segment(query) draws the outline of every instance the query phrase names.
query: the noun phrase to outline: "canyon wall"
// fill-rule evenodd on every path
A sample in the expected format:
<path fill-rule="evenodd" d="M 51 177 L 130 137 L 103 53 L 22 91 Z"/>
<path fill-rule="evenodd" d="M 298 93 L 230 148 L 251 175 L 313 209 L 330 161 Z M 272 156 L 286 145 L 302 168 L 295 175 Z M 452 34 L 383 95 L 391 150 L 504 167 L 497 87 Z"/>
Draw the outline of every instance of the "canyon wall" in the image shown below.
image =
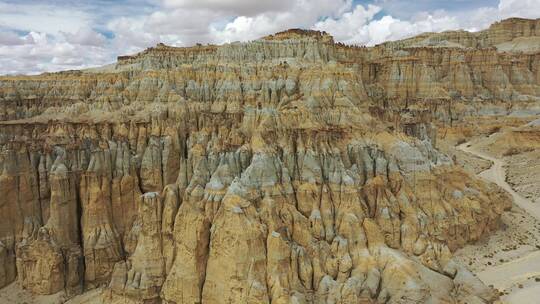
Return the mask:
<path fill-rule="evenodd" d="M 499 227 L 500 214 L 511 206 L 511 199 L 501 190 L 466 173 L 436 149 L 433 121 L 451 121 L 470 114 L 486 103 L 503 102 L 510 106 L 540 101 L 540 51 L 500 50 L 495 45 L 539 37 L 539 20 L 508 19 L 479 34 L 462 32 L 422 35 L 434 43 L 393 42 L 369 48 L 341 45 L 325 33 L 292 29 L 251 42 L 177 48 L 160 45 L 135 55 L 119 57 L 116 64 L 103 68 L 28 76 L 0 76 L 0 288 L 16 280 L 34 294 L 66 293 L 69 297 L 96 287 L 105 287 L 103 302 L 112 303 L 491 303 L 499 296 L 451 258 L 452 252 L 468 243 L 477 241 Z"/>

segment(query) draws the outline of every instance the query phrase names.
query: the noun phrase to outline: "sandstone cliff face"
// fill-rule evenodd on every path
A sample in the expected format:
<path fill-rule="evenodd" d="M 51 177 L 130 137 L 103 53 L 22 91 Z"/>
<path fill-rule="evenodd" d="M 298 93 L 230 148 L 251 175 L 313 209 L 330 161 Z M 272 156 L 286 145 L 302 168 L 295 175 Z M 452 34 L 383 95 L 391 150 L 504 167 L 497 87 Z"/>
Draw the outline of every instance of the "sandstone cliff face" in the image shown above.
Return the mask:
<path fill-rule="evenodd" d="M 82 270 L 82 257 L 79 238 L 79 217 L 77 211 L 78 206 L 75 179 L 62 161 L 63 155 L 59 155 L 51 168 L 50 177 L 51 196 L 50 197 L 49 216 L 46 224 L 40 228 L 27 218 L 23 230 L 23 240 L 16 245 L 18 280 L 25 289 L 37 294 L 52 294 L 64 290 L 71 295 L 79 293 L 81 289 Z"/>
<path fill-rule="evenodd" d="M 498 47 L 504 43 L 510 42 L 516 39 L 524 40 L 531 39 L 540 36 L 540 19 L 533 20 L 520 18 L 510 18 L 495 23 L 485 30 L 473 33 L 465 31 L 448 31 L 440 33 L 426 33 L 410 38 L 393 42 L 388 42 L 381 44 L 387 47 L 400 48 L 415 46 L 450 47 L 471 48 L 479 48 Z"/>
<path fill-rule="evenodd" d="M 396 101 L 400 104 L 426 99 L 477 101 L 509 100 L 516 101 L 538 100 L 540 79 L 539 52 L 503 52 L 493 47 L 495 42 L 509 42 L 515 37 L 527 39 L 538 38 L 538 20 L 509 19 L 493 26 L 488 30 L 477 34 L 454 32 L 430 35 L 444 41 L 453 41 L 453 36 L 472 35 L 477 40 L 496 41 L 462 46 L 444 45 L 435 47 L 403 42 L 394 42 L 371 48 L 349 47 L 333 43 L 329 36 L 307 36 L 303 39 L 284 39 L 287 35 L 278 35 L 247 43 L 235 43 L 222 46 L 199 46 L 188 48 L 175 48 L 159 45 L 134 56 L 121 56 L 115 68 L 103 73 L 72 71 L 43 75 L 37 78 L 21 76 L 3 79 L 0 83 L 0 119 L 5 120 L 22 119 L 44 114 L 44 118 L 57 119 L 84 112 L 95 120 L 95 113 L 117 110 L 127 104 L 131 105 L 126 111 L 134 111 L 133 102 L 167 102 L 181 99 L 200 102 L 215 112 L 240 113 L 244 105 L 252 105 L 285 102 L 322 93 L 326 90 L 336 90 L 356 100 Z M 323 74 L 311 80 L 316 73 Z"/>
<path fill-rule="evenodd" d="M 467 174 L 436 149 L 432 119 L 452 120 L 472 110 L 465 105 L 484 100 L 534 100 L 540 96 L 539 54 L 502 53 L 479 44 L 467 49 L 450 47 L 380 46 L 373 48 L 353 48 L 334 43 L 331 37 L 323 33 L 292 30 L 248 43 L 177 48 L 160 45 L 134 56 L 122 56 L 114 68 L 102 72 L 74 71 L 43 75 L 0 78 L 0 170 L 0 287 L 18 278 L 22 285 L 36 294 L 50 294 L 65 290 L 69 295 L 100 286 L 106 287 L 105 300 L 112 303 L 409 303 L 491 302 L 498 296 L 452 259 L 452 252 L 498 228 L 500 214 L 510 206 L 510 200 L 502 191 Z M 484 35 L 495 42 L 538 34 L 518 26 L 497 28 Z"/>

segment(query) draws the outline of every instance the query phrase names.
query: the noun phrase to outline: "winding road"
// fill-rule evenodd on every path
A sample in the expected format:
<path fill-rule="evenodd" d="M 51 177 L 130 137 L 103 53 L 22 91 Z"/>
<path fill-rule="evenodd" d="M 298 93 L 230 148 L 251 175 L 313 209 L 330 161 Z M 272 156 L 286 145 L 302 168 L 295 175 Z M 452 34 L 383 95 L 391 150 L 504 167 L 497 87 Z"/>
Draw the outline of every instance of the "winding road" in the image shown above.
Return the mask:
<path fill-rule="evenodd" d="M 530 277 L 540 275 L 540 251 L 534 251 L 524 256 L 506 263 L 488 268 L 476 274 L 486 285 L 492 285 L 499 290 L 503 290 L 526 281 Z M 482 152 L 477 150 L 468 142 L 458 146 L 458 149 L 469 153 L 492 162 L 493 164 L 490 168 L 478 174 L 478 176 L 495 183 L 510 194 L 512 196 L 514 203 L 538 220 L 540 220 L 540 204 L 536 204 L 516 193 L 506 181 L 506 172 L 504 167 L 505 163 L 502 159 L 492 157 Z M 530 303 L 531 299 L 540 299 L 540 283 L 536 285 L 514 291 L 508 295 L 503 297 L 504 303 Z"/>
<path fill-rule="evenodd" d="M 495 183 L 510 194 L 517 205 L 539 220 L 540 220 L 540 204 L 536 204 L 526 198 L 523 197 L 512 189 L 510 185 L 506 181 L 506 174 L 504 166 L 505 164 L 502 159 L 495 158 L 488 155 L 475 149 L 469 143 L 465 143 L 457 147 L 461 150 L 490 161 L 494 164 L 490 168 L 477 175 L 487 180 Z"/>

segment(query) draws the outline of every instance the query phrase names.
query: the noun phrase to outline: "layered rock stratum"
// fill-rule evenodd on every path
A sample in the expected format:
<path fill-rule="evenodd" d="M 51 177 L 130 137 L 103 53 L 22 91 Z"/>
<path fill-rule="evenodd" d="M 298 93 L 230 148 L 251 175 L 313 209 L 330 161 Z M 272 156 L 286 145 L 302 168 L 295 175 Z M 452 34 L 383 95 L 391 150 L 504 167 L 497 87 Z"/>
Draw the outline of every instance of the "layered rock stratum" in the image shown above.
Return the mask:
<path fill-rule="evenodd" d="M 514 19 L 502 21 L 479 33 L 453 32 L 429 34 L 368 48 L 343 45 L 324 32 L 290 30 L 249 42 L 176 48 L 160 44 L 133 56 L 121 56 L 114 65 L 96 69 L 43 74 L 36 76 L 0 76 L 0 288 L 15 281 L 34 295 L 65 294 L 65 299 L 95 288 L 103 288 L 99 302 L 116 303 L 493 303 L 499 295 L 452 258 L 453 251 L 479 240 L 499 228 L 501 214 L 511 206 L 511 198 L 497 186 L 474 177 L 437 149 L 435 122 L 454 124 L 465 117 L 494 109 L 523 108 L 540 100 L 540 20 Z"/>

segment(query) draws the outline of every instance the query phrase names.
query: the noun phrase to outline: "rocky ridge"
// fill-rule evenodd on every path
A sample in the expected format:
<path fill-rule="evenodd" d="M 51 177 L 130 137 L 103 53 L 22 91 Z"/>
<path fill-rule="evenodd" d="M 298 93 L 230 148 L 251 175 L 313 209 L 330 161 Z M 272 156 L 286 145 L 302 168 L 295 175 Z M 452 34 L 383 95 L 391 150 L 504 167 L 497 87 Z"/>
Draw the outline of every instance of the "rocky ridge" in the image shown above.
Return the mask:
<path fill-rule="evenodd" d="M 393 43 L 367 48 L 336 44 L 327 33 L 291 30 L 246 43 L 176 48 L 160 45 L 133 56 L 121 56 L 113 68 L 96 71 L 71 71 L 33 76 L 0 76 L 0 288 L 15 280 L 34 294 L 64 293 L 69 297 L 96 287 L 106 287 L 101 300 L 112 303 L 492 303 L 499 296 L 451 258 L 453 251 L 498 229 L 501 215 L 512 200 L 501 190 L 470 175 L 437 150 L 433 121 L 451 122 L 473 114 L 485 103 L 508 102 L 523 104 L 540 99 L 540 53 L 502 52 L 492 45 L 537 35 L 538 20 L 508 19 L 477 35 L 489 44 L 468 44 L 466 48 L 444 45 L 435 47 Z M 446 37 L 474 35 L 457 32 Z"/>
<path fill-rule="evenodd" d="M 533 20 L 521 18 L 510 18 L 494 23 L 487 29 L 479 32 L 455 31 L 449 31 L 438 33 L 426 33 L 410 38 L 393 42 L 387 42 L 383 44 L 386 47 L 400 48 L 418 46 L 470 48 L 487 48 L 494 47 L 497 49 L 505 51 L 503 46 L 511 42 L 528 41 L 535 42 L 540 34 L 540 19 Z M 531 51 L 535 52 L 538 50 L 533 48 Z M 520 51 L 528 52 L 525 49 Z"/>

